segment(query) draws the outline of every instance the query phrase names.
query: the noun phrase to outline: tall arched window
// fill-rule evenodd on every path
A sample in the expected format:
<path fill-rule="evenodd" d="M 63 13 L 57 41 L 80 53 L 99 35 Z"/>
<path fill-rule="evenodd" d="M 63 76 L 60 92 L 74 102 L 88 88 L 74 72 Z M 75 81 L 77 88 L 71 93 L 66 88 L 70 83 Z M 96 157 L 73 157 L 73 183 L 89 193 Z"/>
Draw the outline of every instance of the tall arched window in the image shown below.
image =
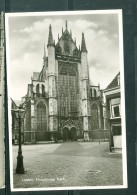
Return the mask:
<path fill-rule="evenodd" d="M 72 76 L 76 76 L 76 74 L 75 70 L 71 67 L 69 71 L 69 75 Z"/>
<path fill-rule="evenodd" d="M 40 101 L 37 105 L 37 131 L 43 131 L 47 130 L 47 117 L 46 112 L 47 112 L 45 104 L 41 101 L 41 103 Z"/>
<path fill-rule="evenodd" d="M 78 112 L 77 114 L 78 111 L 77 104 L 77 95 L 76 97 L 77 91 L 77 80 L 76 73 L 74 69 L 74 68 L 71 67 L 69 70 L 69 97 L 70 103 L 69 101 L 70 109 L 70 113 L 68 113 L 72 116 L 77 116 Z"/>
<path fill-rule="evenodd" d="M 92 89 L 90 89 L 90 97 L 92 97 Z"/>
<path fill-rule="evenodd" d="M 62 67 L 60 71 L 60 75 L 67 75 L 67 68 L 66 67 Z"/>
<path fill-rule="evenodd" d="M 97 95 L 95 88 L 94 91 L 94 97 L 98 96 Z"/>
<path fill-rule="evenodd" d="M 42 83 L 42 97 L 46 96 L 45 95 L 45 87 Z"/>
<path fill-rule="evenodd" d="M 99 121 L 98 110 L 98 106 L 96 104 L 92 104 L 91 107 L 91 126 L 92 130 L 99 129 Z"/>
<path fill-rule="evenodd" d="M 62 66 L 59 72 L 59 98 L 60 112 L 61 116 L 76 116 L 78 112 L 77 96 L 78 92 L 78 85 L 77 68 L 75 71 L 75 68 L 67 66 Z"/>
<path fill-rule="evenodd" d="M 36 87 L 36 94 L 38 98 L 39 96 L 39 84 L 37 84 Z"/>

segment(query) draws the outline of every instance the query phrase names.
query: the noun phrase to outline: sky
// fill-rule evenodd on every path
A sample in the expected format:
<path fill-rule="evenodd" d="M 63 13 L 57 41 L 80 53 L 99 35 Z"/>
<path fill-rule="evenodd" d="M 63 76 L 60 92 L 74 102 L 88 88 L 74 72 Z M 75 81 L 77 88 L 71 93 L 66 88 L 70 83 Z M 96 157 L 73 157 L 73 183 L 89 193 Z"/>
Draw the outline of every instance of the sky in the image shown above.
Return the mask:
<path fill-rule="evenodd" d="M 56 44 L 58 39 L 58 32 L 60 37 L 62 33 L 62 26 L 65 31 L 65 22 L 67 19 L 68 25 L 68 30 L 71 29 L 73 39 L 77 38 L 76 39 L 77 46 L 81 45 L 82 32 L 84 32 L 86 44 L 88 52 L 88 60 L 90 80 L 96 85 L 99 83 L 102 89 L 106 88 L 120 70 L 119 40 L 119 28 L 118 15 L 117 13 L 105 14 L 106 13 L 100 14 L 86 14 L 86 11 L 85 14 L 69 15 L 60 15 L 58 12 L 58 15 L 32 16 L 9 16 L 8 21 L 8 28 L 9 30 L 7 34 L 9 41 L 8 45 L 9 49 L 9 62 L 8 66 L 10 71 L 10 83 L 11 97 L 15 100 L 20 100 L 27 92 L 27 86 L 31 81 L 31 77 L 33 74 L 33 72 L 40 72 L 42 68 L 43 64 L 44 44 L 47 45 L 49 26 L 51 24 L 52 28 L 53 37 Z M 47 52 L 47 47 L 46 48 L 46 54 Z"/>

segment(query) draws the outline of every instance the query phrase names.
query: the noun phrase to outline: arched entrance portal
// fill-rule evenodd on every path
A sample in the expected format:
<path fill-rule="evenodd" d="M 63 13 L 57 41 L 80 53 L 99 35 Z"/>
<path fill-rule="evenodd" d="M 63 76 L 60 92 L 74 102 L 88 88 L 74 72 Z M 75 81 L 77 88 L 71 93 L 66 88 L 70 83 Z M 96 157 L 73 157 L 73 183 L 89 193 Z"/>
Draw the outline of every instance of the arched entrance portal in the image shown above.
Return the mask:
<path fill-rule="evenodd" d="M 69 130 L 66 126 L 63 130 L 63 141 L 69 141 Z"/>
<path fill-rule="evenodd" d="M 70 137 L 71 141 L 76 141 L 77 139 L 77 135 L 75 126 L 74 128 L 73 126 L 70 130 Z"/>
<path fill-rule="evenodd" d="M 69 128 L 68 127 L 64 127 L 63 130 L 63 141 L 76 141 L 77 139 L 77 134 L 76 129 L 77 128 L 73 127 L 69 130 Z"/>

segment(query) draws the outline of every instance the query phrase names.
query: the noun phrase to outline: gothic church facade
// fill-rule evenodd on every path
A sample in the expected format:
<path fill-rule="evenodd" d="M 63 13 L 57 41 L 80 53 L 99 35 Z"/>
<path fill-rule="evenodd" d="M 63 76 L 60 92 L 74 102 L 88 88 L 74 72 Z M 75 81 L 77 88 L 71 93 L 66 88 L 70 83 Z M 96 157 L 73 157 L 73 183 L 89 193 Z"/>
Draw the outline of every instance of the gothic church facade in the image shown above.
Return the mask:
<path fill-rule="evenodd" d="M 93 131 L 99 132 L 95 133 L 97 138 L 100 137 L 100 133 L 103 132 L 105 127 L 103 115 L 103 101 L 102 92 L 99 86 L 94 86 L 91 82 L 89 78 L 88 53 L 85 40 L 84 34 L 82 33 L 81 47 L 78 48 L 75 40 L 73 40 L 71 31 L 68 30 L 67 21 L 66 26 L 64 32 L 62 28 L 62 35 L 60 38 L 58 35 L 58 41 L 55 45 L 55 42 L 53 36 L 51 24 L 49 27 L 49 31 L 47 47 L 47 53 L 44 45 L 43 67 L 40 73 L 34 72 L 32 77 L 31 82 L 28 86 L 27 95 L 22 98 L 24 107 L 26 111 L 26 114 L 24 122 L 24 130 L 23 132 L 24 142 L 29 143 L 27 142 L 33 143 L 43 141 L 56 141 L 60 140 L 67 141 L 74 141 L 80 139 L 87 141 L 90 139 L 93 139 Z"/>

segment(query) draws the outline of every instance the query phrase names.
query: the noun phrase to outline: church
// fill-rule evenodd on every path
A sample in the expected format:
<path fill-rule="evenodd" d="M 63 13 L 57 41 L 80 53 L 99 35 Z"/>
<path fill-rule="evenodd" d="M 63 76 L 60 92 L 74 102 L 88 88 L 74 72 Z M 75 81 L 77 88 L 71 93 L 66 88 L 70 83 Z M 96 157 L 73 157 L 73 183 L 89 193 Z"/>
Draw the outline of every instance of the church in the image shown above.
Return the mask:
<path fill-rule="evenodd" d="M 30 85 L 28 84 L 27 94 L 22 98 L 23 106 L 26 112 L 23 126 L 22 135 L 24 143 L 35 143 L 45 141 L 54 141 L 56 142 L 60 140 L 65 141 L 73 141 L 82 140 L 86 141 L 90 140 L 107 139 L 107 131 L 105 123 L 105 117 L 104 113 L 105 107 L 103 103 L 103 93 L 99 85 L 94 85 L 89 77 L 88 52 L 84 35 L 82 32 L 81 42 L 81 46 L 77 47 L 76 40 L 73 39 L 71 30 L 68 30 L 68 26 L 66 22 L 64 31 L 62 27 L 62 35 L 58 39 L 57 43 L 55 43 L 51 24 L 49 27 L 49 31 L 47 47 L 47 53 L 45 45 L 44 47 L 43 66 L 41 72 L 33 72 Z M 14 116 L 12 116 L 12 126 L 13 136 L 17 135 L 17 126 L 15 122 Z M 12 101 L 12 108 L 16 107 L 15 101 Z"/>

